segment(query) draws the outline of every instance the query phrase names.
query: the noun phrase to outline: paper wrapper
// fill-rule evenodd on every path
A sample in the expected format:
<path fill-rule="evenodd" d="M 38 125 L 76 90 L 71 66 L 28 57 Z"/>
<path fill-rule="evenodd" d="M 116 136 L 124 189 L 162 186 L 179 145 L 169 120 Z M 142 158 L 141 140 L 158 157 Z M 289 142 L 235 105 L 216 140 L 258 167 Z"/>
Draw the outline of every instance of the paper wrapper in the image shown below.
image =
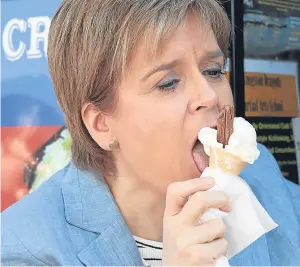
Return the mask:
<path fill-rule="evenodd" d="M 247 163 L 241 160 L 241 159 L 234 155 L 227 152 L 223 149 L 217 148 L 211 148 L 210 150 L 209 167 L 212 168 L 216 168 L 223 171 L 225 173 L 226 173 L 238 176 L 242 171 L 247 164 Z M 210 209 L 208 212 L 204 213 L 199 222 L 203 223 L 204 222 L 214 219 L 219 218 L 223 218 L 227 216 L 227 213 L 224 212 L 218 209 Z M 220 185 L 216 184 L 211 190 L 221 190 Z"/>
<path fill-rule="evenodd" d="M 202 215 L 199 221 L 200 224 L 212 219 L 222 218 L 224 221 L 227 227 L 225 238 L 228 242 L 228 250 L 226 256 L 229 259 L 233 257 L 258 239 L 262 235 L 270 231 L 278 226 L 272 219 L 263 207 L 259 202 L 246 182 L 238 176 L 243 169 L 247 164 L 239 159 L 239 158 L 226 152 L 222 149 L 213 149 L 211 152 L 209 168 L 206 168 L 201 177 L 211 177 L 215 179 L 215 186 L 209 190 L 218 190 L 223 191 L 229 196 L 231 205 L 232 211 L 228 213 L 223 212 L 218 209 L 210 209 Z M 229 266 L 229 264 L 225 257 L 218 259 L 216 265 L 219 266 Z"/>

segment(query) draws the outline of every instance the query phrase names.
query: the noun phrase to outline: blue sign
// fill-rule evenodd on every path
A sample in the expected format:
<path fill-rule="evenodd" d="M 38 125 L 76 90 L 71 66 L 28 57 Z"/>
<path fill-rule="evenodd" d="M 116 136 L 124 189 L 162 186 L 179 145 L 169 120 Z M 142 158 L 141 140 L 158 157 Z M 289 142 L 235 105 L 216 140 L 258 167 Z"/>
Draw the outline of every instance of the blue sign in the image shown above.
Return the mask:
<path fill-rule="evenodd" d="M 63 125 L 64 121 L 63 116 L 58 105 L 49 73 L 47 59 L 47 46 L 48 36 L 51 20 L 60 3 L 60 0 L 43 1 L 35 0 L 21 0 L 19 1 L 2 1 L 2 16 L 1 20 L 2 42 L 2 57 L 1 61 L 2 73 L 2 90 L 1 94 L 2 108 L 2 127 L 27 126 L 42 126 Z"/>

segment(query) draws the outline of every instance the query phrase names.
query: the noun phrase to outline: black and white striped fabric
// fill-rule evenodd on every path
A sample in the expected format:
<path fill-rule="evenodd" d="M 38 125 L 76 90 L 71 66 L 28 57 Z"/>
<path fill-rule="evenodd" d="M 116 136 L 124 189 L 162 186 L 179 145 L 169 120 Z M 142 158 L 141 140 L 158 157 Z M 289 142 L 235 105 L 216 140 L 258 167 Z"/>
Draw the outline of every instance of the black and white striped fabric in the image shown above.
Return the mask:
<path fill-rule="evenodd" d="M 145 266 L 162 266 L 162 259 L 163 253 L 162 255 L 163 250 L 162 247 L 163 249 L 162 243 L 150 240 L 148 240 L 134 236 L 135 241 L 140 253 L 142 259 Z"/>

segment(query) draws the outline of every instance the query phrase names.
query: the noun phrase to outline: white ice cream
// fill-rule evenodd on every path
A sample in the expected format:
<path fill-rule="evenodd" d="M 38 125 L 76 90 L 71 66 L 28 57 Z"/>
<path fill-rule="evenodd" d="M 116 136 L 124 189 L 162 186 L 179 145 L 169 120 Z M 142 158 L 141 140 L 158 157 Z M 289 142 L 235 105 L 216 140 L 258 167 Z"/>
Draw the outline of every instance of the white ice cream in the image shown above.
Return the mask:
<path fill-rule="evenodd" d="M 233 126 L 234 130 L 229 140 L 228 145 L 225 146 L 225 151 L 226 151 L 238 157 L 243 161 L 248 163 L 253 164 L 255 160 L 259 157 L 260 152 L 257 147 L 257 137 L 256 132 L 253 126 L 247 121 L 244 118 L 238 117 L 234 119 L 234 124 Z M 217 142 L 217 130 L 207 127 L 200 130 L 198 137 L 199 141 L 203 144 L 206 154 L 210 157 L 210 148 L 222 148 L 222 144 Z"/>

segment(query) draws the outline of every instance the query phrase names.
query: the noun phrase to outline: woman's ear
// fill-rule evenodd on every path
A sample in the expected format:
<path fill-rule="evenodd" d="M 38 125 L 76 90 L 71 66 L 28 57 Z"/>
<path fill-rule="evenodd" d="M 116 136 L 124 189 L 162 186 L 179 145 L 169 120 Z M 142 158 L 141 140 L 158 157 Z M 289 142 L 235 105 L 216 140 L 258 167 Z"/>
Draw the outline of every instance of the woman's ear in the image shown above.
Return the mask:
<path fill-rule="evenodd" d="M 86 128 L 93 139 L 102 149 L 107 150 L 111 150 L 109 146 L 110 141 L 113 139 L 111 128 L 108 122 L 109 122 L 108 115 L 103 113 L 101 110 L 94 105 L 90 103 L 85 103 L 87 104 L 84 104 L 81 110 L 81 115 Z"/>

